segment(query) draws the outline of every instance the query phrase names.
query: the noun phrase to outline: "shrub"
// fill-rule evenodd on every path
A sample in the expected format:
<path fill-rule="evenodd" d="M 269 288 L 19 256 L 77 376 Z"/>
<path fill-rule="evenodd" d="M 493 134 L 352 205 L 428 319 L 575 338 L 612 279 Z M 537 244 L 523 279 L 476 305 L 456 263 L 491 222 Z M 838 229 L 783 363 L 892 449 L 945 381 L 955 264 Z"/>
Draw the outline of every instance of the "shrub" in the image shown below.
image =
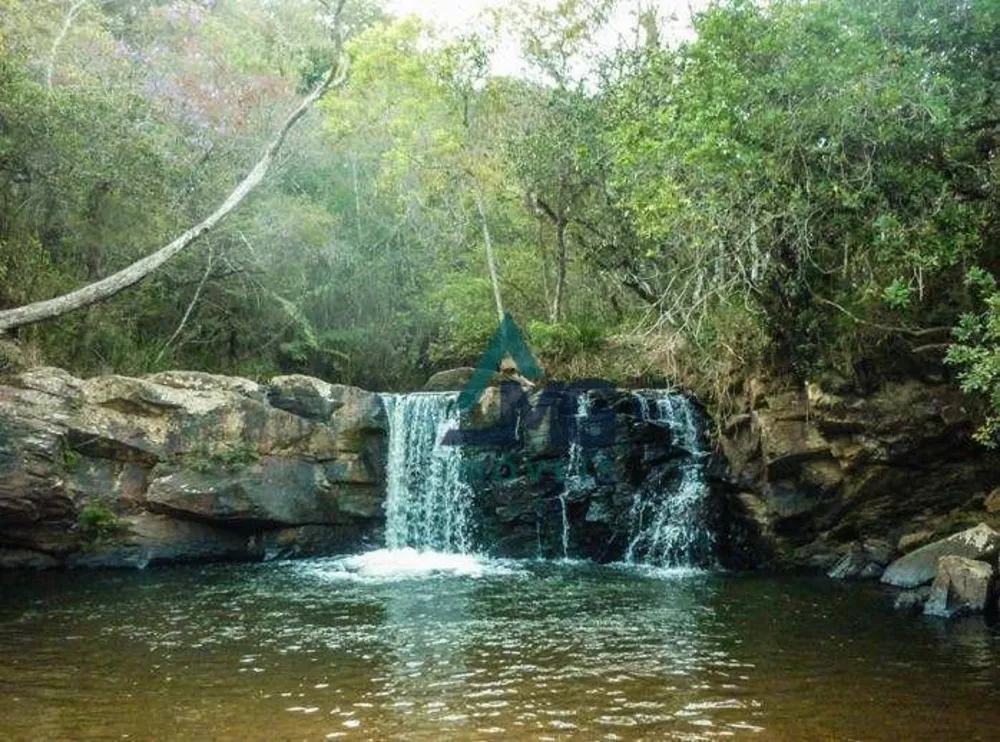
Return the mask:
<path fill-rule="evenodd" d="M 94 543 L 109 539 L 122 530 L 122 525 L 117 515 L 105 505 L 98 503 L 87 503 L 78 514 L 77 527 L 83 536 Z"/>

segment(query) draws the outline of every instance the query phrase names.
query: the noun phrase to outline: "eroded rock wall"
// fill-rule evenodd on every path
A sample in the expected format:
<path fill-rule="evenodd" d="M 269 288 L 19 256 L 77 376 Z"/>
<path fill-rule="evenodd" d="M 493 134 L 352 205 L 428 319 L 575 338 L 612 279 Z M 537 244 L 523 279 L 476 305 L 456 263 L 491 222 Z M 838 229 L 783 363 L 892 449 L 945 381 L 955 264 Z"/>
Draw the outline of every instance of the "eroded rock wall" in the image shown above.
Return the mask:
<path fill-rule="evenodd" d="M 7 378 L 0 388 L 0 566 L 119 565 L 167 561 L 261 558 L 268 554 L 314 554 L 348 550 L 374 538 L 381 523 L 386 415 L 376 394 L 303 376 L 278 377 L 263 385 L 244 379 L 191 372 L 168 372 L 141 378 L 110 376 L 80 380 L 56 368 L 39 368 Z"/>
<path fill-rule="evenodd" d="M 972 439 L 976 423 L 961 392 L 950 385 L 911 380 L 886 383 L 874 393 L 863 395 L 814 383 L 797 386 L 753 381 L 747 384 L 746 408 L 720 424 L 719 441 L 730 467 L 730 479 L 773 564 L 827 568 L 858 544 L 874 538 L 887 543 L 898 553 L 984 521 L 996 527 L 999 518 L 985 507 L 989 495 L 1000 483 L 1000 458 Z"/>

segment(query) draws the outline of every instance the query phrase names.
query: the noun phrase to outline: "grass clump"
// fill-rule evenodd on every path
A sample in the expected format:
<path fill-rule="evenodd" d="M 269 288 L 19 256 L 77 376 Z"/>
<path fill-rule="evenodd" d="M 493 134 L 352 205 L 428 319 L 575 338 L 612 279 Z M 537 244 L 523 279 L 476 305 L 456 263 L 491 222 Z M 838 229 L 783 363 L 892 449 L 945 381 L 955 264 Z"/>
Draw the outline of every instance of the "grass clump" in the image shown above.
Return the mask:
<path fill-rule="evenodd" d="M 100 503 L 88 503 L 80 510 L 77 521 L 77 528 L 87 541 L 93 544 L 108 540 L 122 531 L 123 525 L 117 515 L 108 507 Z"/>
<path fill-rule="evenodd" d="M 232 471 L 253 464 L 259 460 L 260 454 L 256 446 L 247 442 L 240 441 L 231 446 L 223 448 L 212 448 L 202 442 L 194 448 L 185 456 L 184 461 L 186 468 L 202 473 L 220 469 L 227 471 Z"/>

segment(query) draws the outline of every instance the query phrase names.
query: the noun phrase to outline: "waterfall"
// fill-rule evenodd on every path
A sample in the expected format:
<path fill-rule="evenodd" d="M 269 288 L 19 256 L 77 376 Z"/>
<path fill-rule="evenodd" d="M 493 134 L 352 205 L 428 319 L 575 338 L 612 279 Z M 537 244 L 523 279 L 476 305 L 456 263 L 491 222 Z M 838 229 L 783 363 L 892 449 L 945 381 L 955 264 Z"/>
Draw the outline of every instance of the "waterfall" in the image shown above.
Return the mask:
<path fill-rule="evenodd" d="M 715 539 L 707 521 L 709 490 L 705 475 L 705 460 L 707 456 L 703 441 L 700 415 L 692 402 L 684 395 L 667 391 L 652 390 L 635 393 L 642 419 L 665 427 L 670 431 L 674 447 L 684 451 L 677 475 L 666 487 L 647 487 L 636 492 L 629 516 L 630 524 L 629 544 L 625 558 L 626 563 L 640 563 L 660 567 L 705 566 L 713 563 Z M 655 407 L 650 407 L 650 396 L 655 402 Z"/>
<path fill-rule="evenodd" d="M 574 419 L 573 432 L 568 453 L 568 460 L 565 470 L 563 487 L 559 495 L 562 520 L 562 545 L 563 559 L 568 559 L 570 527 L 568 513 L 568 501 L 570 496 L 593 485 L 591 478 L 586 474 L 586 461 L 581 441 L 582 437 L 582 429 L 590 412 L 590 398 L 585 392 L 577 397 L 577 407 Z"/>
<path fill-rule="evenodd" d="M 442 438 L 460 423 L 455 393 L 415 393 L 404 395 L 382 395 L 389 422 L 386 512 L 386 546 L 391 549 L 413 548 L 422 551 L 466 553 L 471 549 L 471 490 L 461 479 L 462 453 L 459 446 L 442 445 Z"/>

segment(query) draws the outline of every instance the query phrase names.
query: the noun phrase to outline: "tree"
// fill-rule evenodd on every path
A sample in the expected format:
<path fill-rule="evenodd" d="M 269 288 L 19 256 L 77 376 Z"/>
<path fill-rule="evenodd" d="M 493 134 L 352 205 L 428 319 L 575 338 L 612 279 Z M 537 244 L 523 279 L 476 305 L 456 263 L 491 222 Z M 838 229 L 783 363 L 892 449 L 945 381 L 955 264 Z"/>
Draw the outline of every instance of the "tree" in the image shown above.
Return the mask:
<path fill-rule="evenodd" d="M 710 8 L 697 22 L 698 39 L 676 50 L 646 51 L 635 74 L 623 80 L 616 93 L 617 123 L 609 138 L 615 153 L 612 187 L 632 219 L 660 300 L 659 320 L 715 354 L 720 345 L 745 362 L 762 360 L 800 375 L 827 364 L 849 372 L 862 361 L 904 362 L 900 349 L 924 347 L 927 329 L 946 327 L 969 297 L 959 278 L 970 261 L 996 261 L 995 156 L 997 60 L 1000 16 L 994 3 L 892 2 L 777 2 L 762 4 L 734 0 Z"/>
<path fill-rule="evenodd" d="M 319 84 L 288 117 L 261 157 L 242 181 L 209 216 L 165 246 L 114 274 L 56 298 L 32 303 L 18 308 L 0 311 L 0 332 L 59 316 L 104 300 L 133 285 L 152 273 L 169 260 L 199 240 L 241 204 L 244 199 L 261 183 L 281 149 L 290 131 L 316 101 L 332 88 L 338 87 L 346 80 L 348 58 L 341 53 L 342 41 L 340 37 L 339 19 L 345 0 L 340 0 L 334 11 L 334 25 L 336 44 L 334 57 L 336 61 Z"/>

